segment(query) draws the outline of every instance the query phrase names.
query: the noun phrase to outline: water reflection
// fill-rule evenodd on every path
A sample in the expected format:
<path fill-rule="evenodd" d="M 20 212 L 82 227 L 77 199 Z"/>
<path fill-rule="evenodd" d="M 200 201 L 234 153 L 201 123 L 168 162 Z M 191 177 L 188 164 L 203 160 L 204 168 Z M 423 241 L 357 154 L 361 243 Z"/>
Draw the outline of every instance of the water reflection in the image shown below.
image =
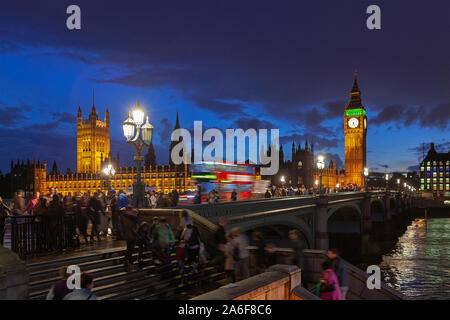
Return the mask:
<path fill-rule="evenodd" d="M 409 226 L 403 236 L 400 237 L 393 251 L 383 256 L 380 266 L 383 273 L 384 280 L 387 284 L 413 299 L 450 299 L 450 218 L 440 218 L 424 220 L 419 218 Z"/>

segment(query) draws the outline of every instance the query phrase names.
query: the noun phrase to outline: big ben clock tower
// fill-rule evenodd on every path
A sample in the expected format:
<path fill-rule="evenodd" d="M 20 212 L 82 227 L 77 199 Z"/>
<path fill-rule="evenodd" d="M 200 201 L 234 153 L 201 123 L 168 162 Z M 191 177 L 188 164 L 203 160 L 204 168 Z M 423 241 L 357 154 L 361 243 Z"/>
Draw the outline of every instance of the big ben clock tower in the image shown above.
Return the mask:
<path fill-rule="evenodd" d="M 355 71 L 353 87 L 350 94 L 350 101 L 345 110 L 344 119 L 345 147 L 345 183 L 346 185 L 350 183 L 360 186 L 364 185 L 363 171 L 366 166 L 366 147 L 367 125 L 367 116 L 366 111 L 361 102 L 361 94 L 358 87 L 357 80 L 357 72 Z"/>

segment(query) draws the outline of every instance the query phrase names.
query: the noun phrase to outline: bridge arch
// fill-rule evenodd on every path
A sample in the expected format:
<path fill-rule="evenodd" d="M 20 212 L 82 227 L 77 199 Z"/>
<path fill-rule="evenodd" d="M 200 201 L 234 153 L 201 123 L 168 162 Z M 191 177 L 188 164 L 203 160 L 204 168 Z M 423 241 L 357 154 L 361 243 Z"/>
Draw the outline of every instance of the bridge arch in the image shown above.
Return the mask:
<path fill-rule="evenodd" d="M 377 198 L 373 198 L 370 202 L 370 211 L 371 221 L 374 222 L 383 222 L 386 220 L 385 209 L 385 205 L 382 199 Z"/>
<path fill-rule="evenodd" d="M 361 208 L 358 204 L 354 203 L 344 203 L 344 204 L 333 206 L 328 210 L 328 214 L 327 219 L 328 220 L 338 211 L 342 209 L 349 208 L 353 209 L 356 213 L 357 212 L 360 218 L 361 221 L 362 219 L 362 213 Z"/>
<path fill-rule="evenodd" d="M 236 225 L 229 224 L 229 228 L 240 227 L 243 231 L 247 233 L 253 231 L 262 231 L 265 227 L 276 232 L 282 230 L 286 231 L 285 241 L 288 237 L 287 231 L 293 229 L 297 229 L 305 240 L 308 248 L 314 248 L 314 241 L 312 229 L 303 221 L 301 219 L 288 221 L 280 219 L 270 219 L 270 221 L 251 221 L 241 222 Z"/>

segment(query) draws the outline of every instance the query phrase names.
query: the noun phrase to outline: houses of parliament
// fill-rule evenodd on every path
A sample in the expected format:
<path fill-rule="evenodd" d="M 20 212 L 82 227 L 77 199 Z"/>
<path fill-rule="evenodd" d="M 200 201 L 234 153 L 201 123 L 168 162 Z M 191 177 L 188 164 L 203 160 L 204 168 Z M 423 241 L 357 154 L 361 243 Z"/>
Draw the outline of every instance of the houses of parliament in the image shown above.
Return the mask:
<path fill-rule="evenodd" d="M 35 192 L 47 193 L 50 188 L 57 188 L 59 193 L 64 194 L 79 192 L 92 194 L 99 190 L 105 191 L 107 187 L 106 176 L 101 172 L 108 164 L 112 164 L 115 169 L 115 174 L 110 178 L 111 188 L 117 189 L 131 190 L 133 183 L 136 179 L 136 168 L 120 166 L 119 153 L 115 158 L 110 155 L 110 117 L 108 108 L 106 108 L 104 120 L 100 120 L 93 101 L 91 111 L 87 119 L 83 119 L 81 107 L 79 106 L 76 119 L 77 131 L 77 169 L 75 173 L 69 168 L 65 174 L 58 172 L 55 162 L 48 175 L 47 171 L 47 162 L 33 161 L 11 163 L 11 173 L 0 178 L 2 187 L 1 194 L 7 196 L 20 189 L 30 193 Z M 183 192 L 189 189 L 191 185 L 187 165 L 157 165 L 153 145 L 151 144 L 146 155 L 141 174 L 142 181 L 147 185 L 167 193 L 175 189 L 179 192 Z M 176 128 L 180 126 L 177 113 Z"/>

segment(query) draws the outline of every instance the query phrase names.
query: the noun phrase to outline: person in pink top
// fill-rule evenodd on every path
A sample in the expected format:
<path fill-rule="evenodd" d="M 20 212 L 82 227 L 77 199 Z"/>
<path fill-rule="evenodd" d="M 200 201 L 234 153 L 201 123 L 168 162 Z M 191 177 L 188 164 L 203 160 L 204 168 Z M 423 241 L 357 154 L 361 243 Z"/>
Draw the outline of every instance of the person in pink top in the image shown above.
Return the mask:
<path fill-rule="evenodd" d="M 34 211 L 33 210 L 38 203 L 40 195 L 40 193 L 39 192 L 35 192 L 32 199 L 30 199 L 26 207 L 24 212 L 27 213 L 30 211 Z"/>
<path fill-rule="evenodd" d="M 321 289 L 320 298 L 323 300 L 342 300 L 342 295 L 341 293 L 338 279 L 333 269 L 330 261 L 326 260 L 322 265 L 324 271 L 323 272 L 321 280 L 320 279 L 321 285 Z"/>

